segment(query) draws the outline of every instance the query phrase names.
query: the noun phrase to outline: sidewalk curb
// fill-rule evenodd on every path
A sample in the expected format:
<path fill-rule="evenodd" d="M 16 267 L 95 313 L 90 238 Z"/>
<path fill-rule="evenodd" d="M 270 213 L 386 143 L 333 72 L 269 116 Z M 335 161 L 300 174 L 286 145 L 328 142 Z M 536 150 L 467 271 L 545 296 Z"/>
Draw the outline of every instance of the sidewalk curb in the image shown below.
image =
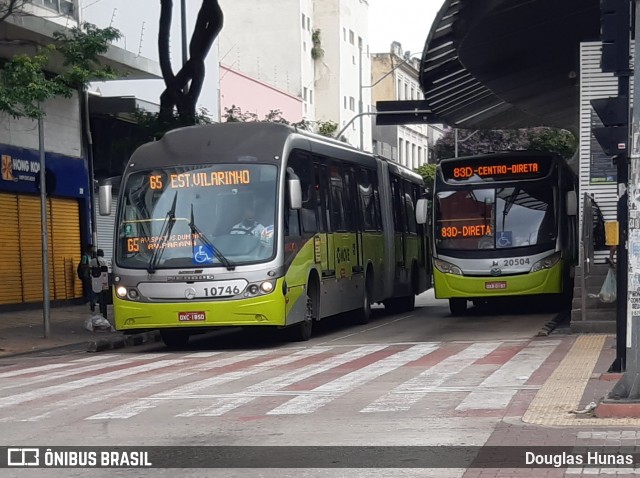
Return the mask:
<path fill-rule="evenodd" d="M 536 337 L 544 337 L 549 336 L 551 332 L 557 328 L 563 321 L 567 314 L 564 312 L 559 312 L 554 318 L 549 321 L 537 332 Z"/>
<path fill-rule="evenodd" d="M 140 345 L 153 342 L 159 342 L 161 339 L 160 335 L 158 331 L 153 331 L 149 332 L 144 332 L 136 334 L 110 338 L 106 338 L 90 341 L 87 345 L 87 352 L 100 352 L 108 350 L 120 349 L 127 347 Z"/>

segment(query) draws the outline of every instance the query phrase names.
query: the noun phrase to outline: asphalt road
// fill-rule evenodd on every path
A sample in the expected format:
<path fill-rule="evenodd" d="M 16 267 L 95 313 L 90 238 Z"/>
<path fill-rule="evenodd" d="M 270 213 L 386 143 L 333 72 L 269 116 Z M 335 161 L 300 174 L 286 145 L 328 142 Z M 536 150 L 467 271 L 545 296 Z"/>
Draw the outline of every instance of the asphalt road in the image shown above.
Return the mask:
<path fill-rule="evenodd" d="M 470 309 L 466 316 L 451 317 L 447 302 L 433 299 L 432 290 L 420 296 L 414 312 L 387 316 L 383 308 L 376 308 L 373 320 L 368 325 L 350 326 L 348 315 L 321 322 L 308 342 L 288 343 L 282 334 L 232 330 L 195 337 L 184 350 L 171 351 L 159 343 L 96 354 L 71 353 L 54 357 L 26 357 L 0 367 L 0 446 L 167 446 L 166 453 L 154 456 L 155 461 L 166 459 L 176 465 L 170 453 L 182 453 L 177 446 L 299 446 L 308 451 L 319 446 L 381 446 L 484 445 L 517 392 L 533 388 L 525 383 L 557 347 L 562 338 L 531 339 L 556 313 L 520 301 L 492 310 Z M 79 476 L 247 476 L 462 476 L 463 468 L 425 471 L 348 469 L 334 470 L 159 470 L 31 470 L 9 476 Z M 204 452 L 188 459 L 190 468 L 202 465 L 211 457 Z M 300 448 L 282 448 L 276 456 L 289 456 L 300 459 Z M 340 449 L 335 456 L 349 464 L 347 449 Z"/>

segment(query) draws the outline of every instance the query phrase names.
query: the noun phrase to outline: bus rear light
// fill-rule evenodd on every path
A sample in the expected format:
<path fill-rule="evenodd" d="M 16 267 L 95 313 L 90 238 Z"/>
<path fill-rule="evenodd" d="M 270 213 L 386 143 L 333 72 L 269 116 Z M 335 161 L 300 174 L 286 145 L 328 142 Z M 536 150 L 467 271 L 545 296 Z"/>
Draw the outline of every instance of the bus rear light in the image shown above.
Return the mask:
<path fill-rule="evenodd" d="M 457 275 L 463 275 L 461 269 L 457 266 L 451 263 L 438 259 L 434 259 L 434 265 L 439 272 Z"/>
<path fill-rule="evenodd" d="M 561 252 L 557 252 L 535 263 L 531 268 L 531 272 L 536 272 L 542 270 L 551 268 L 556 265 L 559 261 L 561 257 Z"/>

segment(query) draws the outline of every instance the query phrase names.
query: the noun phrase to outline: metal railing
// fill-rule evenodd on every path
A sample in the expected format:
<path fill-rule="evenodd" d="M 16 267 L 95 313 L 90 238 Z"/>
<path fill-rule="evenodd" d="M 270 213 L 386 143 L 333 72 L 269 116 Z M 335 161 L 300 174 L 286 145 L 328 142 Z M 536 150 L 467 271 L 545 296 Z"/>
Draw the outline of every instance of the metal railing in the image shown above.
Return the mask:
<path fill-rule="evenodd" d="M 583 321 L 586 320 L 587 289 L 586 284 L 586 280 L 590 273 L 592 265 L 594 261 L 594 214 L 596 206 L 594 198 L 585 192 L 583 199 L 582 224 L 582 231 L 580 239 L 581 263 L 581 317 Z"/>

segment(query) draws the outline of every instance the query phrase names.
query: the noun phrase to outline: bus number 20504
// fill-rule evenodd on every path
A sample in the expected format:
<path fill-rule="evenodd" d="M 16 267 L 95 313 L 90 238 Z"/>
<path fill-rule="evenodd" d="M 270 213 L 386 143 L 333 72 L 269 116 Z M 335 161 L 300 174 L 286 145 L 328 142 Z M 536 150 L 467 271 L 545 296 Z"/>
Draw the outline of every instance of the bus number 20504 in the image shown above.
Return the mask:
<path fill-rule="evenodd" d="M 526 265 L 530 264 L 530 259 L 528 258 L 517 258 L 515 259 L 504 259 L 502 265 L 503 267 L 516 266 Z"/>

